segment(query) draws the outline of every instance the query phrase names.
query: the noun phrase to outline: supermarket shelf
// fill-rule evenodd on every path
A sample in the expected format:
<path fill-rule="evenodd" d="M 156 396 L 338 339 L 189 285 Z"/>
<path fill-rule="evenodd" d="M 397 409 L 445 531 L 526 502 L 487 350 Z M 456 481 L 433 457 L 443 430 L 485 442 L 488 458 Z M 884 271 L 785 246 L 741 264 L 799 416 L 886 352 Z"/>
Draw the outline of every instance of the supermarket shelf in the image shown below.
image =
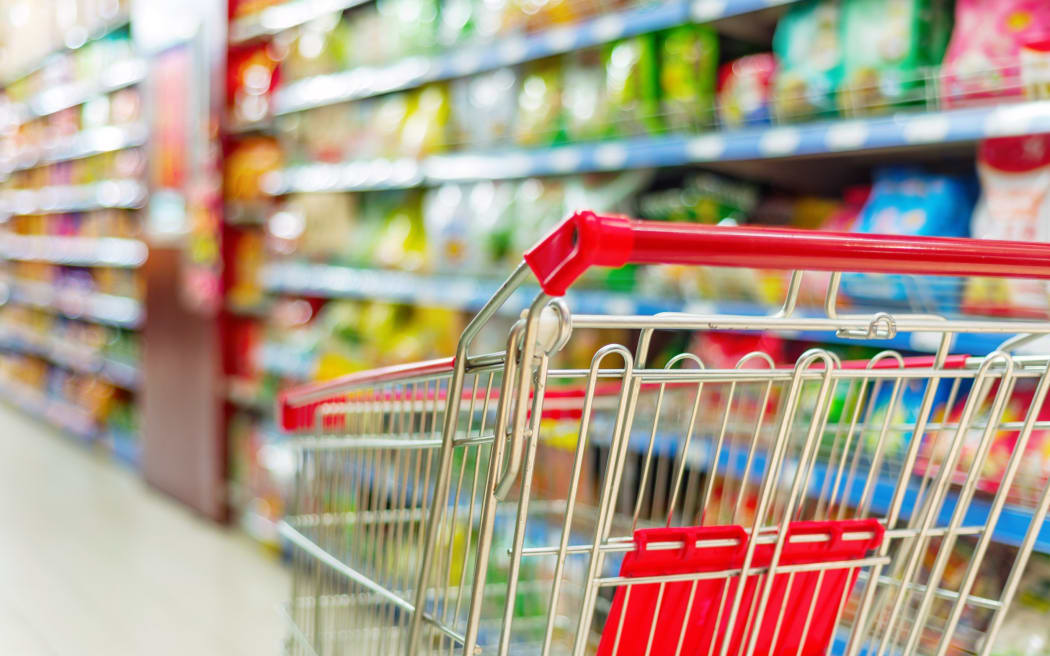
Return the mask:
<path fill-rule="evenodd" d="M 144 242 L 134 239 L 106 238 L 64 237 L 59 236 L 6 234 L 0 236 L 0 257 L 10 260 L 44 262 L 62 265 L 77 266 L 97 266 L 134 268 L 143 265 L 148 255 L 148 247 Z"/>
<path fill-rule="evenodd" d="M 145 79 L 148 67 L 145 60 L 134 58 L 110 64 L 96 80 L 66 83 L 42 91 L 14 110 L 18 122 L 23 122 L 56 113 L 62 110 L 82 104 L 92 99 L 139 83 Z"/>
<path fill-rule="evenodd" d="M 423 173 L 423 165 L 418 161 L 404 158 L 391 160 L 379 158 L 338 164 L 319 163 L 292 167 L 263 175 L 260 186 L 263 191 L 272 197 L 295 192 L 352 191 L 371 191 L 412 188 L 424 185 L 427 181 Z"/>
<path fill-rule="evenodd" d="M 823 121 L 787 126 L 760 126 L 695 135 L 669 135 L 642 137 L 532 149 L 510 149 L 437 155 L 418 161 L 404 159 L 356 161 L 337 164 L 314 164 L 292 167 L 268 174 L 263 180 L 262 189 L 270 195 L 298 192 L 380 190 L 492 179 L 504 179 L 711 163 L 857 153 L 895 148 L 941 149 L 947 143 L 967 143 L 990 137 L 1050 132 L 1050 101 L 1035 101 L 923 113 L 905 113 L 864 119 Z"/>
<path fill-rule="evenodd" d="M 445 307 L 471 311 L 479 310 L 496 291 L 499 281 L 463 276 L 423 275 L 406 272 L 356 268 L 296 262 L 272 263 L 264 268 L 261 277 L 263 285 L 270 293 L 327 298 L 348 298 Z M 774 309 L 757 303 L 688 301 L 596 290 L 571 290 L 565 298 L 574 312 L 586 314 L 649 315 L 664 312 L 684 312 L 695 314 L 770 315 Z M 840 338 L 829 332 L 792 332 L 784 337 L 808 341 L 864 345 L 908 351 L 931 352 L 937 347 L 939 337 L 924 333 L 902 334 L 888 340 L 859 340 Z M 1007 336 L 983 334 L 959 334 L 956 339 L 954 352 L 982 355 L 994 350 Z M 527 286 L 516 291 L 501 311 L 513 317 L 527 307 L 539 289 Z M 302 364 L 298 363 L 286 367 L 288 371 L 303 372 Z"/>
<path fill-rule="evenodd" d="M 27 335 L 15 330 L 0 330 L 0 349 L 23 353 L 44 358 L 57 365 L 80 373 L 101 378 L 121 388 L 133 391 L 138 388 L 140 377 L 138 366 L 104 356 L 91 349 L 71 344 L 49 336 Z"/>
<path fill-rule="evenodd" d="M 556 26 L 532 35 L 501 38 L 495 43 L 457 48 L 439 55 L 407 57 L 383 66 L 358 68 L 333 74 L 321 75 L 294 82 L 274 93 L 273 114 L 280 115 L 407 89 L 431 82 L 470 75 L 602 44 L 626 37 L 660 30 L 690 22 L 709 22 L 797 1 L 786 0 L 673 0 L 612 13 L 571 25 Z"/>
<path fill-rule="evenodd" d="M 1006 504 L 993 531 L 993 539 L 1001 543 L 1016 546 L 1020 544 L 1033 516 L 1033 509 L 1011 504 Z M 727 447 L 720 450 L 717 467 L 719 472 L 740 479 L 747 469 L 748 450 L 743 447 Z M 871 495 L 871 510 L 876 513 L 886 512 L 889 508 L 898 485 L 897 479 L 881 475 L 874 483 Z M 813 466 L 807 494 L 814 498 L 820 495 L 827 480 L 830 487 L 838 470 L 818 461 Z M 977 496 L 972 499 L 964 518 L 964 525 L 986 525 L 991 506 L 991 500 Z M 687 464 L 702 469 L 710 468 L 713 442 L 701 444 L 696 442 L 686 455 Z M 857 505 L 863 500 L 866 487 L 870 481 L 858 474 L 847 489 L 842 481 L 840 492 L 847 505 Z M 919 481 L 910 481 L 901 508 L 902 519 L 908 519 L 918 504 Z M 682 442 L 676 435 L 664 434 L 655 436 L 653 448 L 664 454 L 673 454 Z M 757 448 L 752 465 L 749 479 L 756 480 L 767 470 L 769 454 Z M 948 523 L 958 501 L 958 494 L 953 491 L 948 493 L 937 520 L 940 526 Z M 1035 550 L 1050 555 L 1050 519 L 1043 524 L 1036 542 Z M 628 442 L 632 450 L 644 453 L 648 448 L 650 432 L 644 431 L 632 435 Z M 783 466 L 789 471 L 800 464 L 796 461 L 789 461 Z"/>
<path fill-rule="evenodd" d="M 37 63 L 0 82 L 0 86 L 7 86 L 40 70 L 55 56 L 63 53 L 76 51 L 93 41 L 98 40 L 129 26 L 130 18 L 127 13 L 120 13 L 89 33 L 81 26 L 75 26 L 69 29 L 64 36 L 64 46 L 59 48 L 37 60 Z"/>
<path fill-rule="evenodd" d="M 369 2 L 371 0 L 291 0 L 262 10 L 256 13 L 236 19 L 231 22 L 229 29 L 229 41 L 233 44 L 239 44 L 278 33 L 285 30 L 307 23 L 326 14 L 340 11 Z"/>
<path fill-rule="evenodd" d="M 12 280 L 9 284 L 11 302 L 58 312 L 67 317 L 129 328 L 136 328 L 142 320 L 143 310 L 141 303 L 133 298 L 75 289 L 65 289 L 41 282 L 25 280 Z"/>
<path fill-rule="evenodd" d="M 3 167 L 10 171 L 18 171 L 58 162 L 72 160 L 143 145 L 148 140 L 148 127 L 144 124 L 138 123 L 125 126 L 105 126 L 87 129 L 68 136 L 54 140 L 40 148 L 30 149 L 14 157 Z"/>
<path fill-rule="evenodd" d="M 60 185 L 31 189 L 10 191 L 0 198 L 0 211 L 15 215 L 42 214 L 84 211 L 109 208 L 135 209 L 142 206 L 147 196 L 147 190 L 144 184 L 135 179 L 113 179 L 82 185 Z"/>
<path fill-rule="evenodd" d="M 86 442 L 93 441 L 99 434 L 96 424 L 88 411 L 74 404 L 61 400 L 48 397 L 41 393 L 22 384 L 5 381 L 0 383 L 0 398 L 33 416 L 69 433 Z"/>

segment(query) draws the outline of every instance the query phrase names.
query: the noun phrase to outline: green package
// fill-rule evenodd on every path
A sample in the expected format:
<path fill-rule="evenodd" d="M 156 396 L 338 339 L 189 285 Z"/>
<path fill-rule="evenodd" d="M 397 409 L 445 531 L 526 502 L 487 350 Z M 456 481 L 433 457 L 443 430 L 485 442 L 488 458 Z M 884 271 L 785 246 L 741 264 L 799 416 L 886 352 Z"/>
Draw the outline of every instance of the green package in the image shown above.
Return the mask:
<path fill-rule="evenodd" d="M 612 136 L 626 136 L 661 132 L 663 125 L 660 116 L 658 61 L 655 35 L 643 35 L 617 42 L 607 49 L 605 60 L 606 86 L 613 124 L 611 128 Z"/>
<path fill-rule="evenodd" d="M 560 138 L 560 118 L 562 107 L 563 83 L 563 71 L 560 59 L 552 58 L 535 63 L 528 68 L 520 88 L 514 132 L 516 142 L 521 145 L 528 146 L 550 145 Z"/>
<path fill-rule="evenodd" d="M 806 0 L 792 6 L 778 23 L 773 41 L 773 49 L 780 65 L 774 87 L 774 111 L 780 121 L 802 120 L 816 116 L 833 114 L 835 110 L 834 93 L 838 87 L 842 72 L 842 52 L 840 40 L 840 19 L 841 7 L 839 0 Z"/>
<path fill-rule="evenodd" d="M 683 25 L 666 31 L 659 35 L 659 54 L 661 102 L 668 130 L 684 130 L 710 127 L 714 112 L 719 51 L 717 34 L 710 25 Z"/>
<path fill-rule="evenodd" d="M 564 97 L 565 131 L 568 140 L 572 142 L 597 139 L 605 136 L 611 122 L 609 101 L 606 90 L 603 55 L 600 49 L 590 48 L 577 51 L 567 56 Z"/>
<path fill-rule="evenodd" d="M 843 59 L 843 77 L 837 100 L 841 109 L 847 115 L 868 114 L 896 106 L 924 101 L 926 94 L 926 80 L 929 68 L 939 63 L 945 50 L 951 23 L 950 7 L 945 3 L 934 0 L 849 0 L 842 7 L 842 41 L 851 45 L 845 51 Z"/>

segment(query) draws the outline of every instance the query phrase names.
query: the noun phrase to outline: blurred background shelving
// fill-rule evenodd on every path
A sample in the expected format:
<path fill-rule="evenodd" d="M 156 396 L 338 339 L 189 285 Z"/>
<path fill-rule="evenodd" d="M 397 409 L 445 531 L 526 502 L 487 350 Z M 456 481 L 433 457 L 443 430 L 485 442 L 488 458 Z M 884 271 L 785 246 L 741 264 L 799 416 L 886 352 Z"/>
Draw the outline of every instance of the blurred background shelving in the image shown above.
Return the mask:
<path fill-rule="evenodd" d="M 82 439 L 111 450 L 117 459 L 134 464 L 138 462 L 140 424 L 137 397 L 139 387 L 143 282 L 139 270 L 149 256 L 138 213 L 148 200 L 146 177 L 148 132 L 141 87 L 148 69 L 131 38 L 130 3 L 110 1 L 70 8 L 44 3 L 21 4 L 10 9 L 3 42 L 3 90 L 0 103 L 0 167 L 4 180 L 0 194 L 0 256 L 3 260 L 3 304 L 0 308 L 0 389 L 4 400 L 63 428 Z"/>
<path fill-rule="evenodd" d="M 566 212 L 584 206 L 658 219 L 960 235 L 971 235 L 970 218 L 979 189 L 972 171 L 986 140 L 1038 135 L 1050 130 L 1050 103 L 1019 63 L 1022 38 L 967 67 L 959 63 L 967 51 L 951 3 L 848 0 L 842 2 L 734 0 L 683 2 L 506 2 L 379 0 L 348 3 L 244 3 L 231 17 L 226 128 L 226 220 L 231 260 L 226 307 L 231 327 L 227 364 L 231 454 L 242 513 L 278 520 L 289 471 L 269 468 L 283 441 L 271 427 L 273 393 L 288 382 L 327 378 L 364 368 L 448 353 L 468 313 L 479 308 L 526 247 Z M 779 304 L 786 282 L 773 274 L 742 277 L 628 270 L 589 280 L 568 297 L 573 311 L 589 313 L 716 312 L 763 315 Z M 1047 304 L 1009 291 L 981 299 L 955 281 L 908 296 L 912 310 L 1046 316 Z M 932 353 L 938 342 L 921 334 L 852 341 L 827 334 L 799 333 L 782 336 L 794 342 Z M 903 219 L 861 224 L 874 195 L 889 191 L 928 219 L 911 226 Z M 988 354 L 1002 342 L 1000 335 L 964 334 L 955 337 L 954 353 Z M 953 208 L 926 206 L 899 190 L 910 185 L 926 189 L 946 185 Z M 507 304 L 508 321 L 531 300 L 528 290 Z M 883 29 L 863 21 L 888 12 L 900 20 Z M 1036 39 L 1050 28 L 1035 17 L 1023 38 Z M 870 299 L 855 285 L 843 300 L 860 307 Z M 877 49 L 880 38 L 899 49 L 892 54 Z"/>
<path fill-rule="evenodd" d="M 274 395 L 287 385 L 451 353 L 464 325 L 530 245 L 565 214 L 582 207 L 657 220 L 1050 241 L 1050 76 L 1044 41 L 1050 40 L 1050 11 L 1016 0 L 992 3 L 1010 15 L 941 0 L 232 0 L 216 16 L 179 22 L 179 4 L 84 0 L 72 14 L 57 3 L 22 2 L 6 19 L 0 75 L 0 397 L 139 468 L 146 479 L 217 520 L 230 519 L 278 552 L 277 532 L 296 462 L 273 417 Z M 782 273 L 630 267 L 588 276 L 566 299 L 576 313 L 647 314 L 660 312 L 766 314 L 776 310 L 789 283 Z M 897 312 L 1050 319 L 1046 286 L 994 286 L 956 279 L 908 280 L 844 277 L 839 302 L 845 311 L 886 305 Z M 790 355 L 817 344 L 857 359 L 891 348 L 908 355 L 933 353 L 940 343 L 930 334 L 873 333 L 863 338 L 808 332 L 779 334 L 777 348 Z M 725 335 L 681 336 L 667 348 L 725 355 L 737 346 Z M 951 351 L 982 356 L 996 349 L 1005 337 L 974 332 L 955 335 Z M 1009 22 L 992 47 L 973 34 L 974 19 Z M 818 313 L 824 277 L 804 284 L 800 314 Z M 505 329 L 530 301 L 531 286 L 512 298 L 497 322 Z M 734 454 L 697 453 L 688 464 L 698 471 Z M 1017 542 L 1007 521 L 994 534 L 1004 548 Z M 1026 499 L 1011 499 L 1007 518 L 1031 512 Z M 1023 208 L 1008 201 L 1018 188 L 1033 202 Z M 1027 482 L 1046 485 L 1050 464 Z"/>

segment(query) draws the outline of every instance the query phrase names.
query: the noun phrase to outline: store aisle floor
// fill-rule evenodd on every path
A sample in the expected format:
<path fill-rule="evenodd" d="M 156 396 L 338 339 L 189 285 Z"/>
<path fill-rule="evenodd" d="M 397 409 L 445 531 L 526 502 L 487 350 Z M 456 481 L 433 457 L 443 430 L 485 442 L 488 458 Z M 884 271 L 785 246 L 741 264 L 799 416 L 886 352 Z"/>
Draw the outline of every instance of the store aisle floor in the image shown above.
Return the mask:
<path fill-rule="evenodd" d="M 284 629 L 277 608 L 288 592 L 287 571 L 247 538 L 203 520 L 145 485 L 133 473 L 5 406 L 0 406 L 0 654 L 7 656 L 118 656 L 215 655 L 228 656 L 277 654 Z"/>

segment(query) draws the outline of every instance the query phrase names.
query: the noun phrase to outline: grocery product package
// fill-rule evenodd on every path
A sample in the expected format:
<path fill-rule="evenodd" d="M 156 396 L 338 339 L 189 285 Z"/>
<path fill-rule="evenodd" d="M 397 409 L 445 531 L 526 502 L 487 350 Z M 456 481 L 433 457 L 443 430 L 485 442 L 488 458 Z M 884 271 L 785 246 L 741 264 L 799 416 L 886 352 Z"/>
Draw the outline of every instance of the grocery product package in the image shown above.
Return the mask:
<path fill-rule="evenodd" d="M 719 117 L 723 125 L 729 127 L 756 124 L 765 124 L 770 121 L 774 78 L 776 73 L 776 57 L 771 53 L 760 53 L 739 58 L 723 65 L 719 71 L 718 92 L 718 103 Z"/>
<path fill-rule="evenodd" d="M 503 144 L 509 137 L 515 115 L 519 81 L 517 71 L 511 68 L 501 68 L 488 72 L 451 81 L 451 130 L 450 140 L 453 146 L 482 148 Z"/>
<path fill-rule="evenodd" d="M 514 139 L 519 145 L 528 146 L 551 145 L 558 137 L 563 100 L 564 82 L 562 60 L 558 58 L 552 58 L 533 63 L 526 67 L 519 92 L 514 124 Z"/>
<path fill-rule="evenodd" d="M 971 231 L 974 238 L 1015 240 L 1029 242 L 1050 242 L 1050 134 L 984 140 L 979 147 L 977 167 L 981 183 L 981 197 L 973 216 Z M 1047 284 L 1042 281 L 1019 279 L 973 278 L 967 281 L 964 297 L 964 307 L 971 312 L 1001 314 L 1005 313 L 1044 316 L 1050 307 Z"/>
<path fill-rule="evenodd" d="M 656 36 L 648 34 L 618 41 L 607 48 L 605 59 L 605 73 L 606 87 L 612 115 L 612 133 L 616 136 L 629 136 L 660 132 L 663 126 L 660 116 L 660 79 L 658 71 L 658 58 Z"/>
<path fill-rule="evenodd" d="M 489 275 L 498 276 L 503 274 L 515 221 L 513 210 L 515 183 L 484 181 L 473 184 L 446 184 L 426 192 L 423 201 L 424 220 L 428 253 L 427 260 L 431 269 L 438 272 L 472 276 Z"/>
<path fill-rule="evenodd" d="M 931 66 L 941 62 L 950 32 L 951 16 L 948 5 L 938 0 L 847 0 L 842 7 L 843 76 L 838 95 L 839 107 L 847 115 L 877 112 L 904 104 L 918 103 L 924 101 Z"/>
<path fill-rule="evenodd" d="M 659 90 L 666 129 L 682 131 L 710 127 L 714 116 L 715 95 L 719 52 L 717 34 L 712 26 L 688 24 L 670 29 L 658 35 L 659 55 Z"/>
<path fill-rule="evenodd" d="M 449 120 L 449 92 L 446 84 L 431 84 L 409 94 L 409 102 L 408 109 L 401 132 L 401 145 L 399 155 L 416 159 L 437 153 L 445 148 L 447 143 Z"/>
<path fill-rule="evenodd" d="M 751 184 L 708 173 L 691 175 L 682 186 L 650 192 L 641 197 L 639 211 L 642 217 L 647 219 L 735 225 L 749 220 L 758 203 L 758 188 Z M 644 294 L 676 297 L 685 299 L 712 298 L 731 300 L 759 301 L 763 298 L 760 272 L 747 268 L 728 268 L 680 266 L 643 267 L 641 285 Z"/>
<path fill-rule="evenodd" d="M 321 260 L 343 256 L 345 248 L 354 241 L 353 235 L 357 218 L 357 196 L 339 193 L 308 193 L 290 196 L 282 208 L 268 219 L 268 234 L 276 252 L 285 253 L 294 252 L 303 257 Z"/>
<path fill-rule="evenodd" d="M 1006 618 L 990 650 L 991 656 L 1040 656 L 1050 650 L 1050 627 L 1045 620 L 1050 609 L 1050 559 L 1045 554 L 1035 553 L 1030 558 L 1013 603 L 1007 612 Z"/>
<path fill-rule="evenodd" d="M 943 62 L 941 86 L 944 106 L 956 106 L 995 99 L 1020 98 L 1024 95 L 1020 72 L 1020 53 L 1023 47 L 1050 39 L 1050 4 L 1042 0 L 956 0 L 955 27 Z"/>
<path fill-rule="evenodd" d="M 611 122 L 609 97 L 606 86 L 602 51 L 598 48 L 588 48 L 566 55 L 564 105 L 566 137 L 570 142 L 597 139 L 605 136 L 610 127 Z"/>
<path fill-rule="evenodd" d="M 929 173 L 914 167 L 889 167 L 876 172 L 872 192 L 856 224 L 856 231 L 866 233 L 923 236 L 964 237 L 970 233 L 970 219 L 976 198 L 976 184 L 969 178 Z M 950 312 L 958 309 L 963 280 L 953 277 L 917 277 L 892 274 L 867 274 L 849 273 L 842 276 L 842 291 L 854 300 L 871 301 L 878 305 L 898 305 L 917 312 Z"/>
<path fill-rule="evenodd" d="M 1031 381 L 1018 383 L 1016 389 L 1009 391 L 999 416 L 991 416 L 1000 387 L 998 382 L 989 386 L 974 408 L 974 426 L 959 436 L 954 428 L 929 431 L 924 437 L 916 467 L 919 473 L 930 476 L 938 474 L 954 448 L 958 454 L 950 478 L 954 484 L 963 484 L 969 477 L 977 477 L 976 489 L 987 494 L 998 493 L 1010 460 L 1019 447 L 1020 430 L 998 430 L 993 432 L 981 467 L 977 470 L 977 456 L 987 423 L 1021 425 L 1033 410 L 1039 422 L 1050 419 L 1050 405 L 1044 401 L 1039 408 L 1032 407 L 1038 402 Z M 1037 503 L 1050 478 L 1050 431 L 1035 429 L 1030 434 L 1015 476 L 1007 492 L 1007 501 L 1028 506 Z M 945 406 L 945 399 L 940 399 L 935 405 L 934 421 L 956 426 L 974 389 L 967 383 L 961 387 L 951 408 Z"/>
<path fill-rule="evenodd" d="M 773 49 L 779 64 L 774 86 L 774 105 L 776 117 L 784 122 L 831 114 L 835 111 L 834 92 L 838 87 L 842 72 L 842 47 L 840 41 L 841 4 L 838 0 L 805 0 L 791 6 L 778 23 L 773 41 Z"/>

